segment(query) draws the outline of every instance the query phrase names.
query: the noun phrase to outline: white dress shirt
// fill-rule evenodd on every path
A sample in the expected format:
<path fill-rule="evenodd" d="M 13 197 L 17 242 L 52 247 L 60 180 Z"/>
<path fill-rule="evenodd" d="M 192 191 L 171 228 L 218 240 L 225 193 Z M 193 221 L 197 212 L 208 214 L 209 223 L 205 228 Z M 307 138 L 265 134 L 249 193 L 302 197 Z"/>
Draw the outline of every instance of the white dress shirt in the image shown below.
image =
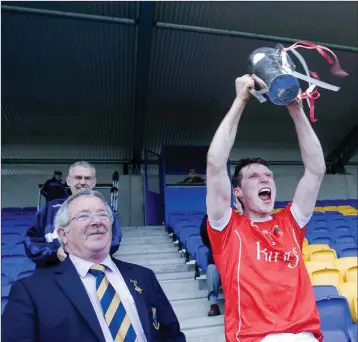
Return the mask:
<path fill-rule="evenodd" d="M 134 300 L 122 276 L 114 262 L 111 259 L 108 255 L 101 263 L 101 264 L 106 266 L 105 275 L 119 296 L 131 322 L 139 342 L 147 342 L 141 322 L 138 313 Z M 102 308 L 96 290 L 96 277 L 88 272 L 91 267 L 94 263 L 70 254 L 69 256 L 77 271 L 86 290 L 96 314 L 106 342 L 113 342 L 112 336 L 104 317 Z"/>

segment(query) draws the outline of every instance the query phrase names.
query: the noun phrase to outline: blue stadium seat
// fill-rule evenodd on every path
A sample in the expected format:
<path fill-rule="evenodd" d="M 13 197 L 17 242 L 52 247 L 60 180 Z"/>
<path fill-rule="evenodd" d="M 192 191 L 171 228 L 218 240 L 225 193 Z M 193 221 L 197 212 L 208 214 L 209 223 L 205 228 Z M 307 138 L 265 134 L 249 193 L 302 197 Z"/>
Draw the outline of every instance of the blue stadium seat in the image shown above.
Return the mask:
<path fill-rule="evenodd" d="M 208 265 L 208 255 L 209 251 L 207 247 L 204 245 L 199 245 L 201 246 L 197 246 L 196 255 L 196 264 L 202 269 L 205 273 Z"/>
<path fill-rule="evenodd" d="M 349 332 L 350 342 L 358 342 L 358 323 L 354 323 L 356 324 L 352 324 L 349 328 Z"/>
<path fill-rule="evenodd" d="M 358 256 L 358 250 L 357 246 L 353 247 L 354 246 L 350 247 L 342 248 L 340 251 L 340 257 L 354 257 Z"/>
<path fill-rule="evenodd" d="M 179 234 L 178 236 L 180 241 L 183 245 L 187 247 L 187 240 L 189 236 L 194 235 L 200 235 L 200 229 L 198 226 L 192 225 L 185 225 L 187 226 L 183 226 L 179 232 Z"/>
<path fill-rule="evenodd" d="M 11 281 L 10 282 L 10 278 L 9 276 L 4 269 L 3 269 L 1 273 L 1 285 L 4 286 L 9 285 Z"/>
<path fill-rule="evenodd" d="M 21 270 L 23 271 L 19 271 L 16 275 L 16 280 L 18 280 L 29 276 L 33 274 L 34 272 L 34 270 Z"/>
<path fill-rule="evenodd" d="M 197 250 L 197 247 L 203 244 L 202 240 L 200 235 L 192 235 L 188 237 L 187 241 L 187 245 L 186 245 L 188 253 L 195 259 L 197 258 L 196 254 Z"/>
<path fill-rule="evenodd" d="M 192 225 L 194 225 L 196 221 L 192 221 L 186 218 L 187 219 L 180 219 L 174 223 L 172 227 L 174 232 L 176 236 L 179 236 L 179 232 L 180 232 L 183 226 Z"/>
<path fill-rule="evenodd" d="M 346 298 L 341 296 L 328 296 L 330 297 L 318 298 L 316 301 L 317 306 L 321 320 L 321 330 L 339 330 L 343 331 L 347 339 L 349 338 L 348 330 L 352 323 L 352 319 L 348 302 Z"/>
<path fill-rule="evenodd" d="M 11 288 L 11 285 L 6 285 L 8 286 L 2 286 L 1 289 L 1 296 L 2 312 L 3 312 L 8 300 L 8 296 Z"/>
<path fill-rule="evenodd" d="M 349 342 L 343 331 L 339 330 L 326 330 L 322 331 L 324 337 L 323 341 L 326 342 Z"/>
<path fill-rule="evenodd" d="M 336 287 L 331 285 L 316 285 L 312 287 L 314 288 L 313 289 L 316 300 L 320 298 L 322 298 L 334 296 L 340 296 Z"/>
<path fill-rule="evenodd" d="M 355 236 L 349 235 L 340 235 L 336 237 L 336 243 L 338 244 L 343 243 L 347 243 L 356 244 L 357 242 L 355 238 L 353 237 Z"/>

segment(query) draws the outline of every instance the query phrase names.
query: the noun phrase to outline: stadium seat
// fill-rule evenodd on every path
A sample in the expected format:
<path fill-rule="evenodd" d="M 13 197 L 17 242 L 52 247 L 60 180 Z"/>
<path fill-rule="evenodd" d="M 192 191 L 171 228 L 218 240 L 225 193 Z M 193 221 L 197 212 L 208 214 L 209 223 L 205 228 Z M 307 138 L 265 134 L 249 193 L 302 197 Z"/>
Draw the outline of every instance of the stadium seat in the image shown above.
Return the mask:
<path fill-rule="evenodd" d="M 7 285 L 9 286 L 2 286 L 1 289 L 1 296 L 2 312 L 3 312 L 6 305 L 8 301 L 8 297 L 11 287 L 11 285 Z"/>
<path fill-rule="evenodd" d="M 357 257 L 358 255 L 358 248 L 356 247 L 351 246 L 351 247 L 342 248 L 340 251 L 340 257 Z"/>
<path fill-rule="evenodd" d="M 346 282 L 342 284 L 341 284 L 339 289 L 340 295 L 346 297 L 349 305 L 353 321 L 356 322 L 358 321 L 357 306 L 357 293 L 358 289 L 357 286 L 358 286 L 357 282 Z"/>
<path fill-rule="evenodd" d="M 312 251 L 317 250 L 321 250 L 330 249 L 329 245 L 325 244 L 315 244 L 311 245 L 310 243 L 310 245 L 303 247 L 303 253 L 309 258 L 310 255 Z"/>
<path fill-rule="evenodd" d="M 353 236 L 349 234 L 350 235 L 338 235 L 336 238 L 336 243 L 338 244 L 345 243 L 356 244 L 357 242 L 355 238 L 353 237 L 355 236 Z"/>
<path fill-rule="evenodd" d="M 333 269 L 336 267 L 334 262 L 332 261 L 307 261 L 305 264 L 307 271 L 311 279 L 313 278 L 311 276 L 313 272 L 326 269 Z"/>
<path fill-rule="evenodd" d="M 338 258 L 335 262 L 336 267 L 340 270 L 342 276 L 346 281 L 346 272 L 350 267 L 357 266 L 358 264 L 358 259 L 355 257 L 345 257 L 343 258 Z"/>
<path fill-rule="evenodd" d="M 316 250 L 312 251 L 309 257 L 311 261 L 330 261 L 334 262 L 337 258 L 337 256 L 335 250 L 331 249 L 326 249 L 324 250 Z"/>
<path fill-rule="evenodd" d="M 199 235 L 200 237 L 200 229 L 198 226 L 192 225 L 184 225 L 186 226 L 182 226 L 181 230 L 178 233 L 178 237 L 181 243 L 186 247 L 187 247 L 187 240 L 189 236 L 194 235 Z"/>
<path fill-rule="evenodd" d="M 204 245 L 199 245 L 201 246 L 197 246 L 196 255 L 196 262 L 197 266 L 201 268 L 202 271 L 206 272 L 206 271 L 208 264 L 208 255 L 209 251 L 207 247 Z"/>
<path fill-rule="evenodd" d="M 340 294 L 335 286 L 329 285 L 316 285 L 318 286 L 313 286 L 313 289 L 316 300 L 319 298 L 323 298 L 333 296 L 339 296 L 339 294 Z"/>
<path fill-rule="evenodd" d="M 324 342 L 348 342 L 347 338 L 343 331 L 339 330 L 324 330 L 322 332 L 324 336 Z"/>
<path fill-rule="evenodd" d="M 331 268 L 333 269 L 327 269 L 319 270 L 312 272 L 311 277 L 313 286 L 314 285 L 334 285 L 338 290 L 340 286 L 343 282 L 343 278 L 339 270 L 335 269 Z"/>
<path fill-rule="evenodd" d="M 346 271 L 346 277 L 345 277 L 347 282 L 353 282 L 358 283 L 358 278 L 357 280 L 358 272 L 358 266 L 351 266 L 353 267 L 349 267 Z"/>
<path fill-rule="evenodd" d="M 346 298 L 341 296 L 329 296 L 331 297 L 321 298 L 317 299 L 316 302 L 320 317 L 321 321 L 321 329 L 325 331 L 335 331 L 339 330 L 343 331 L 347 340 L 349 340 L 349 336 L 348 329 L 352 324 L 352 320 L 349 307 L 348 302 Z"/>
<path fill-rule="evenodd" d="M 195 259 L 196 259 L 196 255 L 197 247 L 203 244 L 202 240 L 200 235 L 192 235 L 188 237 L 186 247 L 189 254 Z"/>
<path fill-rule="evenodd" d="M 303 247 L 304 247 L 308 246 L 308 242 L 307 238 L 304 238 L 303 243 Z"/>

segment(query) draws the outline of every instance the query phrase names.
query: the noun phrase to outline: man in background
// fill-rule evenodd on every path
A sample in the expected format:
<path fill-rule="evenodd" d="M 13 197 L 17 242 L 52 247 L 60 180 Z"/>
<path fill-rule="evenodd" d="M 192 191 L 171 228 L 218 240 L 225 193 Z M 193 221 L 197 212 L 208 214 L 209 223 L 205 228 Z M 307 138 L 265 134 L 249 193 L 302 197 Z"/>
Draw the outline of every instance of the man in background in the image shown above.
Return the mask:
<path fill-rule="evenodd" d="M 28 230 L 24 240 L 25 250 L 28 257 L 35 263 L 38 268 L 51 267 L 56 265 L 65 260 L 67 255 L 59 243 L 57 233 L 54 228 L 54 220 L 55 216 L 65 199 L 58 199 L 47 203 L 43 208 L 36 213 L 35 219 L 33 224 Z M 71 189 L 71 193 L 74 194 L 82 190 L 92 190 L 96 184 L 96 171 L 93 165 L 84 161 L 79 161 L 70 166 L 67 178 L 67 183 Z M 122 237 L 122 235 L 117 217 L 114 215 L 112 230 L 112 243 L 110 251 L 111 255 L 117 251 Z"/>
<path fill-rule="evenodd" d="M 63 199 L 68 197 L 68 194 L 66 190 L 66 186 L 62 181 L 62 172 L 60 171 L 54 171 L 53 177 L 45 182 L 42 188 L 41 189 L 41 193 L 45 198 L 47 203 L 48 202 L 58 199 Z"/>

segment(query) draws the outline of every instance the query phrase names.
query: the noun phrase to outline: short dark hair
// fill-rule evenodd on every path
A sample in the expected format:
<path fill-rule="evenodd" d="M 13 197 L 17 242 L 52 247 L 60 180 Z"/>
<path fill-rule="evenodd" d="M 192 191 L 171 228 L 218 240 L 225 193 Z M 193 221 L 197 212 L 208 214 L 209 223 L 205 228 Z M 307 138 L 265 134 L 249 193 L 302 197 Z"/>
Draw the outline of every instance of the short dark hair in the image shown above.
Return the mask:
<path fill-rule="evenodd" d="M 255 164 L 260 164 L 265 166 L 270 169 L 269 163 L 265 160 L 261 158 L 244 158 L 239 160 L 237 165 L 235 168 L 234 174 L 232 177 L 232 182 L 233 188 L 241 187 L 242 177 L 242 175 L 241 170 L 248 165 Z"/>

